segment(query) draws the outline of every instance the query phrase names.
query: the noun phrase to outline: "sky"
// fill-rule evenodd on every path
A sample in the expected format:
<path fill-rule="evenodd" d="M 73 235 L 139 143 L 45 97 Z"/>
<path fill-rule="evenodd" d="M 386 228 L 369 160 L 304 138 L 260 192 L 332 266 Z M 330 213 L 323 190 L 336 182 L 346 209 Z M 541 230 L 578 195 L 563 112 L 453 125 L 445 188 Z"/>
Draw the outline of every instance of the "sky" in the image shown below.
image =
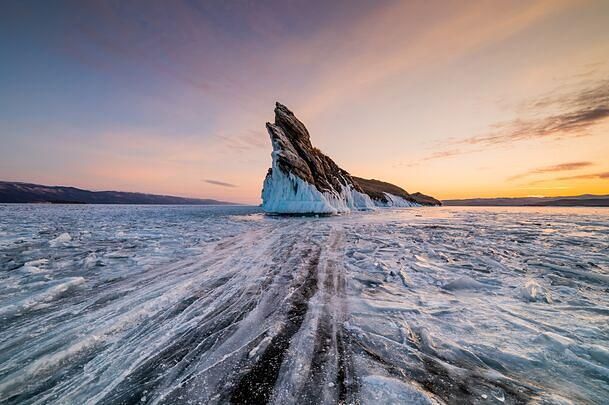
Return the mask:
<path fill-rule="evenodd" d="M 76 186 L 89 189 L 131 191 L 208 198 L 259 204 L 262 181 L 271 162 L 271 147 L 264 123 L 272 120 L 275 100 L 287 105 L 307 126 L 313 143 L 353 175 L 392 182 L 411 192 L 420 191 L 441 199 L 474 197 L 609 194 L 609 1 L 528 0 L 524 1 L 310 1 L 4 1 L 0 2 L 0 180 Z"/>

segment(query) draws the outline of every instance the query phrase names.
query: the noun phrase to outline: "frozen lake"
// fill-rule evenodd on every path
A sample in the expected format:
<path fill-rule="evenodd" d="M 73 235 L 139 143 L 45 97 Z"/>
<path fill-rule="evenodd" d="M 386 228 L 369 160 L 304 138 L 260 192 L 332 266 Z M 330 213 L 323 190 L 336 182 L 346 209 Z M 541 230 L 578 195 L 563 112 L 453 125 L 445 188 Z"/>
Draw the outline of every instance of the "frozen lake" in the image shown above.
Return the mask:
<path fill-rule="evenodd" d="M 609 396 L 609 208 L 408 208 L 321 218 L 267 217 L 254 207 L 0 205 L 0 404 L 91 403 L 363 403 L 607 403 Z"/>

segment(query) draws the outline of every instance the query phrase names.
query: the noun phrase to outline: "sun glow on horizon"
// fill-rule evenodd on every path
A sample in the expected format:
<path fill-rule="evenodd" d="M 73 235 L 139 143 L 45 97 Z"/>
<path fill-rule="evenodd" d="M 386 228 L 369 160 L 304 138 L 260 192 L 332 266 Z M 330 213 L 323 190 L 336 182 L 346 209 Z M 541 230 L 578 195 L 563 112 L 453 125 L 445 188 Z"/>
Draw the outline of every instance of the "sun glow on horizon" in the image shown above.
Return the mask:
<path fill-rule="evenodd" d="M 313 144 L 354 175 L 386 181 L 439 199 L 609 194 L 609 24 L 609 2 L 601 1 L 459 2 L 355 2 L 273 2 L 236 7 L 228 3 L 173 2 L 168 4 L 90 3 L 36 6 L 15 2 L 4 6 L 0 18 L 0 45 L 8 56 L 0 68 L 0 180 L 185 196 L 258 204 L 263 179 L 270 164 L 271 146 L 263 124 L 273 119 L 274 101 L 284 102 L 309 129 Z"/>

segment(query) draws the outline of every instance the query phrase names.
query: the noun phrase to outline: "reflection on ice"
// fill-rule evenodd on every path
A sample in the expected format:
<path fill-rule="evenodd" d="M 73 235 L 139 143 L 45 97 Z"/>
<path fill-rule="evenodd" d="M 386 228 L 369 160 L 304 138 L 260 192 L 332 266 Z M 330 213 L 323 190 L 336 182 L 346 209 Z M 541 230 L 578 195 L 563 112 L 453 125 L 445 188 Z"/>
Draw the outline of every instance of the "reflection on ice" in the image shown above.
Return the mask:
<path fill-rule="evenodd" d="M 253 207 L 0 206 L 0 403 L 218 403 L 251 401 L 281 403 L 523 403 L 603 403 L 609 395 L 609 212 L 603 209 L 509 208 L 422 208 L 380 211 L 327 218 L 266 217 Z"/>

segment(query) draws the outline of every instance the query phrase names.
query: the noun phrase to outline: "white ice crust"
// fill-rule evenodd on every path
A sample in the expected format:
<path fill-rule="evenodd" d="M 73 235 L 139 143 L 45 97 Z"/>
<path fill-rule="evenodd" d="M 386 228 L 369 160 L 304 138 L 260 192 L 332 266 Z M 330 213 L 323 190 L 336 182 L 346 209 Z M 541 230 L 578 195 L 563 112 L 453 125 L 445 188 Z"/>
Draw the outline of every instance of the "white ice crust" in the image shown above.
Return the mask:
<path fill-rule="evenodd" d="M 317 188 L 291 173 L 287 174 L 274 165 L 272 172 L 265 178 L 262 194 L 263 210 L 270 213 L 290 214 L 333 214 L 346 213 L 356 210 L 372 210 L 378 207 L 416 207 L 421 205 L 409 201 L 401 197 L 384 192 L 387 202 L 372 200 L 369 196 L 354 189 L 350 186 L 344 186 L 340 193 L 336 192 L 320 192 Z"/>
<path fill-rule="evenodd" d="M 317 188 L 291 173 L 287 174 L 273 164 L 273 171 L 265 178 L 262 194 L 263 203 L 262 207 L 264 211 L 272 213 L 323 214 L 332 214 L 347 213 L 353 210 L 369 210 L 374 209 L 375 205 L 369 196 L 355 190 L 349 186 L 344 186 L 340 192 L 320 192 Z"/>
<path fill-rule="evenodd" d="M 266 177 L 263 184 L 262 197 L 263 202 L 262 207 L 264 211 L 269 213 L 290 214 L 332 214 L 347 213 L 353 210 L 370 210 L 375 208 L 375 204 L 369 196 L 355 190 L 349 185 L 343 186 L 341 191 L 321 192 L 313 185 L 290 173 L 286 173 L 280 169 L 277 163 L 281 150 L 273 141 L 272 164 L 272 170 Z"/>
<path fill-rule="evenodd" d="M 377 206 L 396 207 L 416 207 L 421 205 L 407 200 L 399 196 L 394 195 L 389 193 L 384 193 L 388 203 L 383 204 L 382 202 L 377 202 Z"/>
<path fill-rule="evenodd" d="M 362 210 L 373 210 L 377 207 L 414 207 L 420 205 L 406 200 L 401 197 L 386 193 L 387 202 L 372 200 L 369 196 L 354 189 L 348 185 L 343 187 L 340 192 L 320 192 L 316 187 L 291 173 L 287 174 L 276 165 L 276 152 L 273 152 L 273 167 L 271 172 L 265 179 L 262 192 L 263 207 L 264 212 L 282 214 L 336 214 Z"/>

